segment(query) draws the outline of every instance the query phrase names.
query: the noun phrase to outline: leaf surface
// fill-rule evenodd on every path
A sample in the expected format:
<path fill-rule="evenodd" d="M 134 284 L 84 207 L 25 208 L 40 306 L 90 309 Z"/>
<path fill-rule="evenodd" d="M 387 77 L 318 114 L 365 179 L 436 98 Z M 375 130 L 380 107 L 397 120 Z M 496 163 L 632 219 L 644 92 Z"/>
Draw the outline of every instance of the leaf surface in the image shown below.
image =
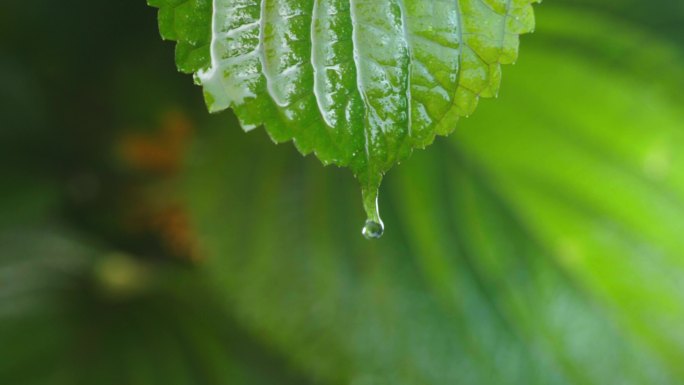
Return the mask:
<path fill-rule="evenodd" d="M 233 108 L 245 130 L 263 125 L 276 143 L 291 140 L 303 154 L 314 153 L 323 163 L 349 167 L 361 183 L 365 208 L 370 220 L 381 224 L 377 207 L 377 192 L 384 174 L 396 163 L 406 158 L 414 148 L 423 148 L 431 143 L 436 135 L 447 135 L 454 129 L 458 119 L 473 113 L 479 97 L 491 97 L 497 94 L 501 77 L 500 65 L 514 62 L 517 56 L 519 35 L 531 31 L 534 23 L 530 0 L 215 0 L 149 0 L 150 5 L 158 7 L 161 35 L 177 42 L 177 63 L 181 71 L 195 73 L 197 82 L 203 86 L 208 107 L 213 112 Z"/>

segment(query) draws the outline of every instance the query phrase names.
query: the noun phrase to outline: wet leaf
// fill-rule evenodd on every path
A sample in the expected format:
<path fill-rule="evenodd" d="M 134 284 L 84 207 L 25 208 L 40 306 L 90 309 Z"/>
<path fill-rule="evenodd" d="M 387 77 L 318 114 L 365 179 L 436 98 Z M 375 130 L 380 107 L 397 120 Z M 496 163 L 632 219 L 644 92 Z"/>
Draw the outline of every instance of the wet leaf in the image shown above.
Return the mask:
<path fill-rule="evenodd" d="M 501 77 L 500 65 L 514 62 L 518 55 L 518 35 L 531 31 L 534 24 L 531 0 L 216 0 L 149 0 L 150 5 L 159 7 L 159 23 L 162 37 L 177 41 L 177 64 L 182 72 L 195 73 L 197 82 L 203 86 L 209 109 L 213 112 L 233 108 L 245 131 L 263 125 L 276 143 L 292 140 L 302 154 L 314 153 L 323 163 L 349 167 L 361 183 L 365 207 L 370 223 L 364 231 L 370 236 L 381 234 L 382 226 L 377 207 L 377 192 L 384 174 L 395 164 L 405 158 L 416 148 L 424 148 L 434 140 L 435 135 L 447 135 L 453 131 L 459 118 L 472 114 L 480 97 L 491 97 L 497 94 Z"/>

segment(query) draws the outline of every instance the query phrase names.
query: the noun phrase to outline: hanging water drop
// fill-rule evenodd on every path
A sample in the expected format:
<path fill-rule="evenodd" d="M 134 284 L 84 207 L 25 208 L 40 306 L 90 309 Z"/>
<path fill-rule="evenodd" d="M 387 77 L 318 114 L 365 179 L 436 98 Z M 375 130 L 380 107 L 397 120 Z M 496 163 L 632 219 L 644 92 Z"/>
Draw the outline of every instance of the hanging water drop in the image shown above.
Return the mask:
<path fill-rule="evenodd" d="M 381 220 L 379 223 L 372 220 L 367 220 L 363 228 L 362 233 L 365 238 L 369 240 L 376 239 L 380 238 L 384 232 L 384 225 Z"/>
<path fill-rule="evenodd" d="M 362 235 L 367 239 L 371 240 L 380 238 L 384 232 L 384 224 L 379 215 L 378 198 L 378 189 L 377 184 L 369 188 L 362 188 L 364 207 L 367 215 L 367 219 L 362 231 Z"/>

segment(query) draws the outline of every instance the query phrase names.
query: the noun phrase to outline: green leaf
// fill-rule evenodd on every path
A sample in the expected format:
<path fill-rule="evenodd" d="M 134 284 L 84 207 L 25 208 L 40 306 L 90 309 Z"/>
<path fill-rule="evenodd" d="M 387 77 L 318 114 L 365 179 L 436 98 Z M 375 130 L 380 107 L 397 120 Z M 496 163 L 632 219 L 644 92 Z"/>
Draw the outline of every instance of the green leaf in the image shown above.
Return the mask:
<path fill-rule="evenodd" d="M 187 180 L 188 196 L 204 249 L 210 257 L 207 271 L 242 325 L 260 335 L 312 377 L 331 384 L 676 384 L 684 382 L 683 287 L 684 169 L 681 97 L 682 77 L 668 77 L 669 83 L 657 82 L 631 63 L 649 63 L 656 74 L 680 73 L 681 53 L 631 26 L 568 9 L 547 7 L 540 19 L 539 38 L 511 73 L 502 99 L 465 124 L 452 139 L 435 144 L 433 151 L 419 153 L 388 179 L 386 195 L 397 230 L 371 246 L 351 234 L 355 191 L 344 183 L 343 174 L 307 160 L 304 172 L 289 151 L 271 149 L 264 137 L 244 138 L 222 129 L 204 130 Z M 585 39 L 585 25 L 576 20 L 587 20 L 612 34 Z M 250 168 L 233 166 L 247 156 L 254 160 Z M 662 52 L 678 60 L 652 62 Z M 615 51 L 595 49 L 607 45 L 621 48 Z"/>
<path fill-rule="evenodd" d="M 473 113 L 479 97 L 491 97 L 497 95 L 501 76 L 500 65 L 515 62 L 517 55 L 519 34 L 531 31 L 534 24 L 531 0 L 216 0 L 149 0 L 150 5 L 159 7 L 159 21 L 162 37 L 178 41 L 177 60 L 180 71 L 196 73 L 197 82 L 204 86 L 206 101 L 212 112 L 233 108 L 245 130 L 263 125 L 276 143 L 291 140 L 303 154 L 314 153 L 323 163 L 349 167 L 362 184 L 365 208 L 370 220 L 381 224 L 377 207 L 377 191 L 383 176 L 394 164 L 406 158 L 414 148 L 425 148 L 436 136 L 452 133 L 458 119 Z"/>

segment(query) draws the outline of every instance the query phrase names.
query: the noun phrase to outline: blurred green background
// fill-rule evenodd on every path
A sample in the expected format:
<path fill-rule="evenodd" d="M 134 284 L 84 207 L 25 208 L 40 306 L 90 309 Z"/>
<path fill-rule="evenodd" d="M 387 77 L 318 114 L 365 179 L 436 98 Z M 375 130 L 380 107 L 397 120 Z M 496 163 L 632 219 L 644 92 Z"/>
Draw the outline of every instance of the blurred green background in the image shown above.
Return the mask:
<path fill-rule="evenodd" d="M 368 242 L 359 235 L 364 216 L 358 187 L 348 171 L 324 167 L 313 157 L 302 158 L 291 145 L 274 146 L 262 130 L 243 134 L 230 112 L 210 117 L 202 103 L 201 90 L 174 69 L 173 45 L 158 38 L 155 10 L 140 1 L 68 0 L 2 0 L 0 8 L 0 384 L 178 385 L 193 384 L 413 384 L 683 384 L 684 380 L 684 114 L 684 3 L 672 0 L 552 0 L 537 7 L 537 32 L 523 38 L 519 63 L 505 68 L 500 99 L 483 101 L 473 117 L 462 122 L 455 135 L 417 153 L 389 174 L 380 196 L 387 229 L 384 239 Z"/>

